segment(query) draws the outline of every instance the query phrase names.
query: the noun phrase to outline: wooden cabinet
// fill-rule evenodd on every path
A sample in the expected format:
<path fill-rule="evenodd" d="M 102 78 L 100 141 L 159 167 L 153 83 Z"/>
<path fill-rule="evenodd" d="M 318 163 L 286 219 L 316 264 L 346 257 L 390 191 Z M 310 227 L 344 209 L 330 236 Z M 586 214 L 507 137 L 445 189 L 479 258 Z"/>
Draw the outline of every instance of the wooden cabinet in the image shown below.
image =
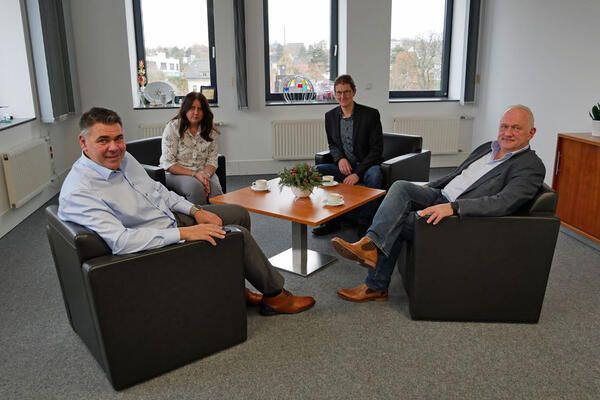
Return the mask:
<path fill-rule="evenodd" d="M 588 133 L 558 133 L 553 183 L 553 187 L 558 193 L 557 214 L 564 226 L 580 234 L 600 243 L 600 137 L 595 137 Z"/>

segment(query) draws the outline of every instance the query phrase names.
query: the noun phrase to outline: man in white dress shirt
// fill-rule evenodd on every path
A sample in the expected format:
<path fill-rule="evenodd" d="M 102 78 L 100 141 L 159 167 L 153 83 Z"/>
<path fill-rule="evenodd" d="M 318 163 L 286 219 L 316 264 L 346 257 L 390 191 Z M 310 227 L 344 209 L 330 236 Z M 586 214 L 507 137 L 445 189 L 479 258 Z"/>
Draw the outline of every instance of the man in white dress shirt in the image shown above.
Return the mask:
<path fill-rule="evenodd" d="M 248 213 L 244 208 L 234 205 L 217 205 L 198 207 L 151 179 L 140 164 L 127 152 L 120 117 L 112 110 L 94 107 L 81 116 L 79 141 L 83 154 L 74 164 L 63 185 L 59 198 L 59 218 L 77 223 L 94 231 L 103 238 L 114 254 L 126 254 L 169 245 L 184 240 L 188 241 L 203 240 L 215 246 L 217 241 L 225 237 L 224 225 L 234 225 L 242 232 L 244 239 L 244 259 L 246 279 L 264 295 L 246 290 L 247 303 L 259 305 L 262 315 L 287 314 L 302 312 L 315 304 L 313 297 L 294 296 L 283 288 L 284 278 L 270 263 L 249 232 L 250 220 Z"/>

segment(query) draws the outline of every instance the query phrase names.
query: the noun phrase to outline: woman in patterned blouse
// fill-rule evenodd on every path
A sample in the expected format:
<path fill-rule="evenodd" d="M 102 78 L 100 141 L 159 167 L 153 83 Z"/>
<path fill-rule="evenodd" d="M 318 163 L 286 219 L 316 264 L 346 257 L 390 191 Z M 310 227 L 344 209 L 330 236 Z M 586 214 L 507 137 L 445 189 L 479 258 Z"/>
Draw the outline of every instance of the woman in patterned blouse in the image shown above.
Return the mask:
<path fill-rule="evenodd" d="M 222 189 L 215 172 L 217 168 L 217 140 L 218 134 L 213 125 L 213 114 L 204 95 L 196 92 L 191 92 L 186 95 L 176 116 L 167 123 L 162 138 L 162 154 L 160 160 L 160 166 L 166 170 L 166 187 L 182 195 L 189 201 L 195 204 L 207 204 L 207 198 L 222 194 Z"/>

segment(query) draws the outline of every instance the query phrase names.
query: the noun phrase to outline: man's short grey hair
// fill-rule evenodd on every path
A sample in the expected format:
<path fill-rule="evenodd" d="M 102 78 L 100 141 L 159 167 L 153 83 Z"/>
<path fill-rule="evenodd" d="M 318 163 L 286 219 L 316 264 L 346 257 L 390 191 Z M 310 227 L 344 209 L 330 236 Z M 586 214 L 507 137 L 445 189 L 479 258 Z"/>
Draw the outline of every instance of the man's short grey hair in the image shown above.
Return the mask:
<path fill-rule="evenodd" d="M 530 108 L 524 105 L 520 104 L 515 104 L 510 106 L 503 112 L 505 113 L 510 110 L 513 109 L 519 109 L 526 112 L 528 115 L 530 120 L 530 124 L 531 128 L 534 128 L 535 126 L 534 114 Z"/>

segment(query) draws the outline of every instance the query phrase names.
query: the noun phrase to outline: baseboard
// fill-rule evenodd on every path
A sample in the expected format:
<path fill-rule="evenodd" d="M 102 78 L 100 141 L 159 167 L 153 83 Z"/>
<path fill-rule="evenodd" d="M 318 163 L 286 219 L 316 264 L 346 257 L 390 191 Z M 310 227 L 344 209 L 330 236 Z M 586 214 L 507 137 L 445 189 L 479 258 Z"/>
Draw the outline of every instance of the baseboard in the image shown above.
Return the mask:
<path fill-rule="evenodd" d="M 600 251 L 600 244 L 584 236 L 579 234 L 568 228 L 563 226 L 560 227 L 560 232 L 561 232 L 577 240 L 594 249 L 598 251 Z"/>
<path fill-rule="evenodd" d="M 66 170 L 58 176 L 53 176 L 50 184 L 41 192 L 20 208 L 12 208 L 6 211 L 4 214 L 0 215 L 0 238 L 4 237 L 9 232 L 13 229 L 20 223 L 36 211 L 57 194 L 59 193 L 63 182 L 69 170 Z"/>

